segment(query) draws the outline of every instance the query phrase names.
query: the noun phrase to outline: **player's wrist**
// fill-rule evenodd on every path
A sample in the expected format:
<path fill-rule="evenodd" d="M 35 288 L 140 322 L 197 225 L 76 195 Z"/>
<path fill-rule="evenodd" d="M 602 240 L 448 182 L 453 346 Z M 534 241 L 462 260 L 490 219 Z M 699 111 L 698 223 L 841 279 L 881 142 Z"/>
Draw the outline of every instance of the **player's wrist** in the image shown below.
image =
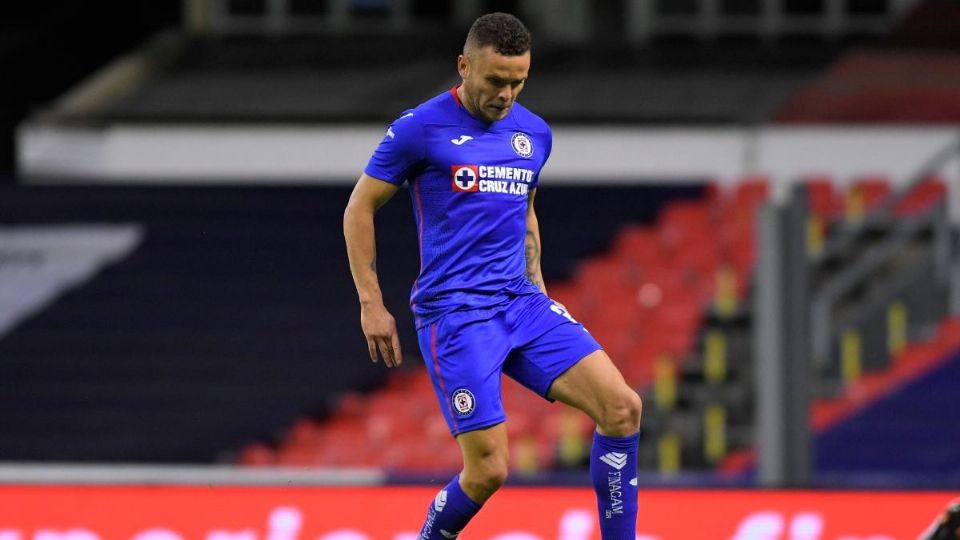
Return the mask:
<path fill-rule="evenodd" d="M 382 307 L 384 307 L 382 296 L 378 293 L 374 294 L 366 295 L 361 295 L 359 299 L 359 303 L 363 309 Z"/>

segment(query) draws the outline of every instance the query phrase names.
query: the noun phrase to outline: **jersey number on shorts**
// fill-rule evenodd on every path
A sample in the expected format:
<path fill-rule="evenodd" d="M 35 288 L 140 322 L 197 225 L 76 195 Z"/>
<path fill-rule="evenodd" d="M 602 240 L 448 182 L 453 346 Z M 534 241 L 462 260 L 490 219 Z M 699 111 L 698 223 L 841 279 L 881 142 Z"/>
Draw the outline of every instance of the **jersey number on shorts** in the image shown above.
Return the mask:
<path fill-rule="evenodd" d="M 551 311 L 565 318 L 574 323 L 579 324 L 568 312 L 564 307 L 557 303 L 555 303 L 550 306 Z"/>

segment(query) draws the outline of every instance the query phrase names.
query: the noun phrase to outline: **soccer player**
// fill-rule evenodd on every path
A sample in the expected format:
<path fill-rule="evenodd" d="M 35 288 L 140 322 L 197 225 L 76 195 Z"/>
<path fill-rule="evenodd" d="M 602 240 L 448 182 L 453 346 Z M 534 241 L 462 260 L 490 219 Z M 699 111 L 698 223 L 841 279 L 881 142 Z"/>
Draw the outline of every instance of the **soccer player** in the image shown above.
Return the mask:
<path fill-rule="evenodd" d="M 603 540 L 635 540 L 637 499 L 637 455 L 641 402 L 598 343 L 564 307 L 547 296 L 540 268 L 540 233 L 534 206 L 540 171 L 551 152 L 552 134 L 548 124 L 516 101 L 528 78 L 531 36 L 520 20 L 509 14 L 493 12 L 475 20 L 456 63 L 463 83 L 405 112 L 392 123 L 355 186 L 344 215 L 344 232 L 350 264 L 360 300 L 362 325 L 372 362 L 381 355 L 388 368 L 399 365 L 402 359 L 395 320 L 384 305 L 376 273 L 374 214 L 406 181 L 410 185 L 421 255 L 421 269 L 410 296 L 421 350 L 443 414 L 463 456 L 463 469 L 430 503 L 420 539 L 454 539 L 508 475 L 508 441 L 501 395 L 501 372 L 552 402 L 558 400 L 586 412 L 597 424 L 591 451 L 590 472 L 597 496 L 601 532 Z"/>

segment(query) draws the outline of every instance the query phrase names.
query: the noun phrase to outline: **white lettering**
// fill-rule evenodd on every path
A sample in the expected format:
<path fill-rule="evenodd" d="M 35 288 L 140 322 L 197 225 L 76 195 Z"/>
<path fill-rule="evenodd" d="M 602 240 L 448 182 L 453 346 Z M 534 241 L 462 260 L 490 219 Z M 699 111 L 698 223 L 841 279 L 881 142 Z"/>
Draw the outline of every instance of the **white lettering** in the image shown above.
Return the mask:
<path fill-rule="evenodd" d="M 510 532 L 503 533 L 492 538 L 491 540 L 542 540 L 541 537 L 522 531 L 508 531 Z"/>
<path fill-rule="evenodd" d="M 611 471 L 608 475 L 608 486 L 611 505 L 610 510 L 607 510 L 605 516 L 608 520 L 613 515 L 623 515 L 622 484 L 621 474 L 620 471 Z"/>
<path fill-rule="evenodd" d="M 730 540 L 780 540 L 784 527 L 784 522 L 783 518 L 779 513 L 766 511 L 752 513 L 742 520 L 736 532 Z"/>
<path fill-rule="evenodd" d="M 511 194 L 522 195 L 528 195 L 528 184 L 512 183 L 510 185 L 510 190 L 509 190 Z"/>
<path fill-rule="evenodd" d="M 0 540 L 21 540 L 22 538 L 21 534 L 17 531 L 13 530 L 0 530 Z"/>
<path fill-rule="evenodd" d="M 801 513 L 793 517 L 790 526 L 790 540 L 818 540 L 821 536 L 823 528 L 823 521 L 820 515 L 813 513 L 805 512 L 807 513 Z"/>
<path fill-rule="evenodd" d="M 44 530 L 37 530 L 34 536 L 34 540 L 101 540 L 98 535 L 86 529 L 71 529 L 66 531 Z"/>
<path fill-rule="evenodd" d="M 482 192 L 505 193 L 510 193 L 510 185 L 507 181 L 487 180 L 481 180 L 479 183 L 479 191 Z"/>
<path fill-rule="evenodd" d="M 268 533 L 266 537 L 267 540 L 297 540 L 303 521 L 302 513 L 297 508 L 289 507 L 278 507 L 271 512 L 268 521 Z"/>
<path fill-rule="evenodd" d="M 249 530 L 244 530 L 235 532 L 224 530 L 211 530 L 207 536 L 207 540 L 256 540 L 256 535 L 255 531 L 247 529 Z"/>
<path fill-rule="evenodd" d="M 146 530 L 136 535 L 132 540 L 183 540 L 180 535 L 167 529 L 156 528 Z"/>
<path fill-rule="evenodd" d="M 592 513 L 582 510 L 569 510 L 562 515 L 560 519 L 558 540 L 590 540 L 596 519 Z"/>
<path fill-rule="evenodd" d="M 428 510 L 428 514 L 422 529 L 418 536 L 422 540 L 429 540 L 436 518 L 435 506 L 431 505 Z"/>
<path fill-rule="evenodd" d="M 496 179 L 521 181 L 527 184 L 531 183 L 533 178 L 534 171 L 527 169 L 499 166 L 488 166 L 480 165 L 478 168 L 478 175 L 480 179 L 487 179 L 492 180 Z"/>
<path fill-rule="evenodd" d="M 370 540 L 370 538 L 363 533 L 352 529 L 341 529 L 326 534 L 318 538 L 318 540 Z"/>

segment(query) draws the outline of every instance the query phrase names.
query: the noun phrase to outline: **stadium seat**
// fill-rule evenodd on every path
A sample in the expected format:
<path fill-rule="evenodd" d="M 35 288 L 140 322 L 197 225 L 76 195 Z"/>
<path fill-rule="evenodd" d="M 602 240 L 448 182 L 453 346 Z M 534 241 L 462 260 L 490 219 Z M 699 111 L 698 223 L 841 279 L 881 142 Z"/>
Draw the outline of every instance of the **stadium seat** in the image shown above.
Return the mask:
<path fill-rule="evenodd" d="M 890 179 L 885 175 L 863 175 L 854 178 L 853 182 L 847 192 L 847 213 L 848 217 L 857 212 L 864 214 L 869 212 L 883 202 L 891 194 Z"/>
<path fill-rule="evenodd" d="M 810 211 L 815 215 L 829 222 L 842 216 L 844 211 L 844 203 L 839 194 L 835 191 L 833 178 L 823 175 L 807 176 L 804 181 L 808 191 L 808 202 Z"/>
<path fill-rule="evenodd" d="M 904 198 L 897 202 L 893 209 L 894 216 L 907 216 L 923 212 L 928 209 L 935 203 L 946 197 L 946 181 L 938 177 L 930 177 L 922 181 L 909 192 Z"/>

